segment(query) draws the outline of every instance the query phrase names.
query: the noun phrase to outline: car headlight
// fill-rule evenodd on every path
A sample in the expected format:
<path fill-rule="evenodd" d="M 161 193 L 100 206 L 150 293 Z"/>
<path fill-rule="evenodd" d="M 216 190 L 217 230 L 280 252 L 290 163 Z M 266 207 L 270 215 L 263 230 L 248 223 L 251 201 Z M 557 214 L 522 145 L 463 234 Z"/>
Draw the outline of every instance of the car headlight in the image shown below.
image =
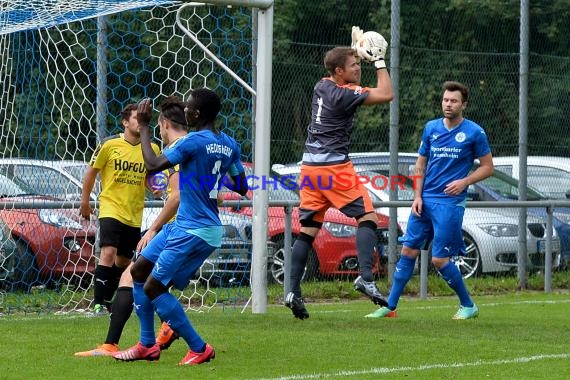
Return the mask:
<path fill-rule="evenodd" d="M 79 230 L 83 228 L 80 223 L 57 211 L 52 210 L 48 209 L 41 209 L 38 213 L 40 220 L 43 222 L 57 227 L 73 229 Z"/>
<path fill-rule="evenodd" d="M 518 225 L 508 224 L 478 224 L 477 226 L 487 233 L 495 237 L 514 237 L 518 236 Z"/>
<path fill-rule="evenodd" d="M 330 222 L 324 222 L 323 226 L 332 236 L 337 237 L 343 237 L 343 238 L 355 236 L 356 235 L 357 227 L 355 226 L 348 225 Z"/>

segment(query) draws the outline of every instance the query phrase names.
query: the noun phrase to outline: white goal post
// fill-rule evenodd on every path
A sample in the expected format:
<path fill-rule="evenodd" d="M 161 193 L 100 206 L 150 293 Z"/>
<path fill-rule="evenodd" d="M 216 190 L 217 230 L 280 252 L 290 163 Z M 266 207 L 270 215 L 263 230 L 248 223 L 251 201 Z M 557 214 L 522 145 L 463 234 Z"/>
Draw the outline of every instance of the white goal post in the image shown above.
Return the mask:
<path fill-rule="evenodd" d="M 257 44 L 256 71 L 255 80 L 257 85 L 255 90 L 243 83 L 248 91 L 254 91 L 254 116 L 253 125 L 255 129 L 254 134 L 254 175 L 258 178 L 267 178 L 269 174 L 271 126 L 272 54 L 273 26 L 273 0 L 211 0 L 207 3 L 219 5 L 235 5 L 260 9 L 257 13 Z M 252 297 L 251 301 L 253 313 L 265 313 L 267 308 L 267 257 L 268 253 L 267 242 L 268 233 L 267 226 L 268 193 L 264 189 L 258 188 L 253 191 L 253 246 L 251 280 Z M 227 69 L 234 77 L 234 73 Z M 226 69 L 225 65 L 219 62 Z"/>
<path fill-rule="evenodd" d="M 256 96 L 254 102 L 254 130 L 254 175 L 258 178 L 267 178 L 269 174 L 271 131 L 271 107 L 272 73 L 273 15 L 273 0 L 210 0 L 209 3 L 221 5 L 236 5 L 259 8 L 257 15 L 257 38 L 258 36 L 256 67 Z M 264 189 L 258 188 L 253 191 L 253 247 L 251 280 L 252 296 L 252 313 L 265 313 L 267 309 L 267 238 L 268 234 L 267 225 L 268 193 Z"/>

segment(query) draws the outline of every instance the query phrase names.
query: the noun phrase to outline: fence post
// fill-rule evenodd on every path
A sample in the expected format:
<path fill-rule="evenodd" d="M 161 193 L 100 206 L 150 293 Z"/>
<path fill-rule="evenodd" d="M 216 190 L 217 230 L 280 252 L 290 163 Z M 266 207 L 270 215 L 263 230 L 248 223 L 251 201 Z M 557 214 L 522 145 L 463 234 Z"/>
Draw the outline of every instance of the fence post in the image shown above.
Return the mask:
<path fill-rule="evenodd" d="M 420 299 L 426 299 L 427 297 L 428 274 L 429 258 L 429 251 L 426 249 L 422 249 L 420 252 Z"/>
<path fill-rule="evenodd" d="M 553 230 L 552 232 L 553 224 L 553 210 L 554 210 L 552 206 L 548 206 L 546 209 L 547 213 L 547 224 L 545 250 L 544 276 L 544 292 L 551 292 L 552 288 L 552 272 L 553 268 L 552 257 L 552 244 Z"/>
<path fill-rule="evenodd" d="M 284 240 L 283 255 L 284 253 L 283 274 L 284 278 L 283 279 L 284 299 L 291 288 L 290 285 L 290 277 L 292 257 L 291 258 L 292 236 L 292 214 L 293 208 L 290 204 L 284 207 L 285 213 Z"/>

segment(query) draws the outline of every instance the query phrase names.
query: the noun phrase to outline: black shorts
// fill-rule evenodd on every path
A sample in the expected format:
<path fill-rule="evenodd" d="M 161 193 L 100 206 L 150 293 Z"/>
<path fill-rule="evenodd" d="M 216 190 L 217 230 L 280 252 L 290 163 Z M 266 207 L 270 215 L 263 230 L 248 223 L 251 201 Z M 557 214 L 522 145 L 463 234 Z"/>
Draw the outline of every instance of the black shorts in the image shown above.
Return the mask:
<path fill-rule="evenodd" d="M 129 226 L 113 218 L 106 217 L 99 219 L 99 232 L 100 238 L 99 243 L 99 247 L 110 246 L 117 248 L 117 255 L 131 259 L 133 256 L 137 245 L 141 237 L 141 228 Z"/>

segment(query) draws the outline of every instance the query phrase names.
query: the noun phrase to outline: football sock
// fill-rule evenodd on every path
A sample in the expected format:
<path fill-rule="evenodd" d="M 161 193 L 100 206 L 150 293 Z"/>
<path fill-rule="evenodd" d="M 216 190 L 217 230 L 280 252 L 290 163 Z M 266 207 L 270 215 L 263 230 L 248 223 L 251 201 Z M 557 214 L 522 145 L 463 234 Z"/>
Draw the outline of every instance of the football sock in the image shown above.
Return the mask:
<path fill-rule="evenodd" d="M 299 237 L 295 241 L 292 248 L 291 270 L 290 277 L 290 284 L 291 290 L 297 297 L 301 297 L 301 289 L 300 285 L 307 261 L 309 252 L 312 247 L 312 243 L 315 238 L 305 233 L 300 233 Z"/>
<path fill-rule="evenodd" d="M 134 282 L 133 285 L 133 291 L 135 311 L 139 319 L 140 329 L 140 342 L 147 347 L 150 347 L 155 344 L 156 340 L 154 329 L 154 308 L 152 303 L 144 292 L 144 283 Z"/>
<path fill-rule="evenodd" d="M 400 297 L 406 285 L 412 276 L 414 270 L 416 259 L 401 255 L 396 265 L 393 279 L 393 283 L 388 297 L 388 305 L 390 309 L 395 310 L 397 306 Z"/>
<path fill-rule="evenodd" d="M 377 239 L 376 231 L 377 227 L 375 222 L 370 221 L 364 221 L 359 223 L 356 233 L 356 246 L 358 254 L 359 271 L 361 276 L 364 281 L 370 282 L 374 281 L 373 273 L 372 273 L 374 249 L 376 245 Z"/>
<path fill-rule="evenodd" d="M 117 293 L 112 306 L 112 312 L 110 318 L 110 322 L 107 337 L 104 343 L 111 344 L 118 344 L 123 330 L 126 323 L 130 317 L 133 309 L 133 289 L 129 287 L 121 287 L 117 289 Z"/>
<path fill-rule="evenodd" d="M 113 309 L 109 306 L 113 303 L 113 298 L 118 287 L 122 273 L 124 272 L 125 268 L 120 268 L 113 264 L 112 268 L 112 275 L 109 280 L 106 287 L 105 301 L 105 305 L 111 310 Z"/>
<path fill-rule="evenodd" d="M 94 297 L 93 304 L 105 305 L 105 299 L 107 292 L 107 286 L 109 286 L 109 281 L 113 276 L 113 271 L 112 267 L 105 266 L 101 265 L 97 265 L 94 272 Z"/>
<path fill-rule="evenodd" d="M 165 292 L 151 301 L 161 319 L 169 321 L 169 325 L 185 340 L 191 350 L 195 352 L 203 352 L 206 343 L 192 326 L 179 301 L 172 294 Z"/>
<path fill-rule="evenodd" d="M 457 267 L 453 262 L 449 261 L 446 265 L 439 269 L 439 272 L 443 278 L 447 283 L 451 289 L 453 289 L 458 296 L 460 301 L 460 305 L 467 307 L 473 307 L 473 302 L 469 295 L 469 294 L 463 280 L 461 273 Z"/>

